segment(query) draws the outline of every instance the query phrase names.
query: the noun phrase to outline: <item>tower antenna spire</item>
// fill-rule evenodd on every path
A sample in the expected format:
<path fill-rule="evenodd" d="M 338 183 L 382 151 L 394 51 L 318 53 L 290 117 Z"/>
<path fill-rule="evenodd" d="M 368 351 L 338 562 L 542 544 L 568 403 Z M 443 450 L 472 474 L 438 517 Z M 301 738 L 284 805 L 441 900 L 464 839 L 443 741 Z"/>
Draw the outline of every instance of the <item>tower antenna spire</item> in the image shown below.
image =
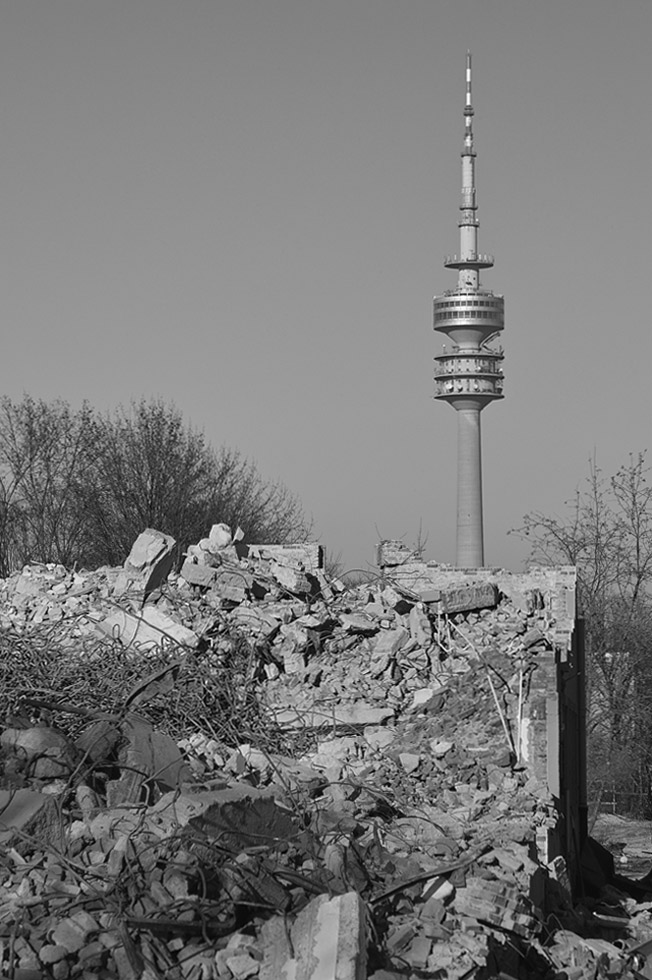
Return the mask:
<path fill-rule="evenodd" d="M 459 567 L 483 567 L 484 561 L 480 414 L 489 402 L 503 397 L 502 351 L 491 348 L 488 343 L 504 328 L 504 299 L 480 285 L 480 270 L 493 267 L 493 257 L 478 253 L 478 227 L 475 176 L 475 156 L 472 122 L 474 114 L 472 102 L 471 51 L 466 52 L 465 132 L 462 153 L 462 185 L 459 222 L 459 255 L 447 256 L 444 266 L 458 271 L 457 287 L 434 298 L 434 329 L 446 335 L 453 347 L 437 357 L 435 398 L 450 403 L 457 412 L 458 425 L 457 562 Z"/>
<path fill-rule="evenodd" d="M 466 62 L 466 92 L 465 115 L 471 116 L 473 115 L 472 104 L 472 65 L 471 51 L 467 49 Z M 469 113 L 468 110 L 472 110 Z"/>

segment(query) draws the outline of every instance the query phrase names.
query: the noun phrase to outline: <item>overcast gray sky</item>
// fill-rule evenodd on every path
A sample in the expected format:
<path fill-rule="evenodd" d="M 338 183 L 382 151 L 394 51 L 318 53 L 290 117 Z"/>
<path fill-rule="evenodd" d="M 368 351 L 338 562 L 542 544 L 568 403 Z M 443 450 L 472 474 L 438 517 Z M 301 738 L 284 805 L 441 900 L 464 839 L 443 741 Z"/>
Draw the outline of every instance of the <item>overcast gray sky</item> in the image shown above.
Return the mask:
<path fill-rule="evenodd" d="M 506 298 L 505 399 L 483 412 L 486 561 L 518 569 L 525 551 L 507 532 L 531 508 L 556 511 L 584 478 L 592 452 L 607 471 L 649 445 L 652 421 L 650 259 L 652 125 L 651 0 L 52 0 L 4 0 L 0 6 L 0 311 L 2 330 L 0 392 L 112 406 L 143 395 L 170 398 L 213 443 L 236 446 L 299 495 L 325 545 L 352 566 L 370 562 L 378 535 L 415 541 L 422 525 L 429 559 L 455 561 L 456 423 L 454 410 L 433 400 L 433 361 L 443 339 L 432 331 L 431 296 L 455 285 L 455 274 L 442 268 L 443 254 L 456 251 L 466 49 L 472 49 L 481 250 L 496 255 L 482 282 Z"/>

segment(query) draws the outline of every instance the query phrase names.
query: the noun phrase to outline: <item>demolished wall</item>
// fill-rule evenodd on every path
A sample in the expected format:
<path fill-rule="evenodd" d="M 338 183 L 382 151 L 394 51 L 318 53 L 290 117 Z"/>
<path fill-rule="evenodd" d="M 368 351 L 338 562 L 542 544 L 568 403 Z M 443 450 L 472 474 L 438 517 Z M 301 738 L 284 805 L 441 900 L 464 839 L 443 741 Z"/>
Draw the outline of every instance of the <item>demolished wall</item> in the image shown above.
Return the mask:
<path fill-rule="evenodd" d="M 425 561 L 399 541 L 380 542 L 377 551 L 377 562 L 383 576 L 419 601 L 439 617 L 467 611 L 488 610 L 504 599 L 513 607 L 528 613 L 539 612 L 538 625 L 519 639 L 522 650 L 537 651 L 537 670 L 531 675 L 527 699 L 519 698 L 516 717 L 510 719 L 517 733 L 516 755 L 546 786 L 554 800 L 559 816 L 559 823 L 547 842 L 545 851 L 548 860 L 562 854 L 570 865 L 574 882 L 579 883 L 581 849 L 587 834 L 585 691 L 583 625 L 576 617 L 576 570 L 574 566 L 539 567 L 520 574 L 499 568 L 461 569 Z M 491 643 L 486 630 L 480 629 L 477 653 L 481 655 L 483 644 Z M 473 647 L 473 639 L 469 637 L 469 648 Z M 518 689 L 522 696 L 522 677 Z"/>

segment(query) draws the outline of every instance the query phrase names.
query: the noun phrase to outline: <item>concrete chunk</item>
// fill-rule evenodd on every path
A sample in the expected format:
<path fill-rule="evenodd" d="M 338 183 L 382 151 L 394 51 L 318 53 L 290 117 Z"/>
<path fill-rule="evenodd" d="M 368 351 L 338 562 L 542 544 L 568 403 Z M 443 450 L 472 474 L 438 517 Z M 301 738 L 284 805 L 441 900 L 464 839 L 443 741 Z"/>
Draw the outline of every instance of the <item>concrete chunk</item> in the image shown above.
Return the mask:
<path fill-rule="evenodd" d="M 43 846 L 51 845 L 61 848 L 63 837 L 60 813 L 55 801 L 51 796 L 27 789 L 20 788 L 16 790 L 0 790 L 0 843 L 3 847 L 8 848 L 24 840 L 26 836 L 35 838 Z"/>
<path fill-rule="evenodd" d="M 134 543 L 124 567 L 131 567 L 136 571 L 141 572 L 147 568 L 151 568 L 165 556 L 170 554 L 176 541 L 170 536 L 156 530 L 148 528 L 140 534 Z"/>
<path fill-rule="evenodd" d="M 299 830 L 291 814 L 275 802 L 270 792 L 265 793 L 250 786 L 236 784 L 224 789 L 192 793 L 167 793 L 149 811 L 150 816 L 169 831 L 189 826 L 197 835 L 217 840 L 224 846 L 240 850 L 248 846 L 263 846 L 279 840 L 293 839 Z"/>
<path fill-rule="evenodd" d="M 72 915 L 62 920 L 54 930 L 52 936 L 54 943 L 65 948 L 70 953 L 78 952 L 82 947 L 86 945 L 90 936 L 99 931 L 98 923 L 90 914 L 83 910 L 79 910 Z"/>
<path fill-rule="evenodd" d="M 372 634 L 378 632 L 378 622 L 372 617 L 363 612 L 353 612 L 351 613 L 341 613 L 339 617 L 342 627 L 349 633 Z"/>
<path fill-rule="evenodd" d="M 236 603 L 244 601 L 247 597 L 253 581 L 253 575 L 234 564 L 229 564 L 216 569 L 212 588 L 220 597 Z"/>
<path fill-rule="evenodd" d="M 289 709 L 275 713 L 275 721 L 282 727 L 292 729 L 329 727 L 361 727 L 377 725 L 381 725 L 394 717 L 395 713 L 393 708 L 376 708 L 360 702 L 348 705 L 336 704 L 329 706 L 319 706 L 301 711 L 297 709 Z"/>
<path fill-rule="evenodd" d="M 117 610 L 96 625 L 96 629 L 103 635 L 120 641 L 126 647 L 134 646 L 140 651 L 146 651 L 177 644 L 192 647 L 197 646 L 198 638 L 196 634 L 153 605 L 146 605 L 138 616 L 123 610 Z"/>
<path fill-rule="evenodd" d="M 296 980 L 296 962 L 293 957 L 289 939 L 289 930 L 285 917 L 275 916 L 269 920 L 265 921 L 261 929 L 261 943 L 264 954 L 259 973 L 260 980 Z"/>
<path fill-rule="evenodd" d="M 217 569 L 208 565 L 202 564 L 187 558 L 184 563 L 181 569 L 181 577 L 190 584 L 202 587 L 207 587 L 211 586 L 215 579 L 217 573 Z"/>
<path fill-rule="evenodd" d="M 119 780 L 110 781 L 107 787 L 108 797 L 112 806 L 124 803 L 139 803 L 142 785 L 150 782 L 164 789 L 175 788 L 190 778 L 191 774 L 178 747 L 172 738 L 167 734 L 153 729 L 150 724 L 135 713 L 127 715 L 120 727 L 121 741 L 124 741 L 118 753 L 118 763 L 124 770 Z"/>
<path fill-rule="evenodd" d="M 260 608 L 250 603 L 246 602 L 232 610 L 229 617 L 232 623 L 252 634 L 258 633 L 266 637 L 271 637 L 280 627 L 281 621 L 264 607 Z"/>
<path fill-rule="evenodd" d="M 293 594 L 300 595 L 309 594 L 312 590 L 312 586 L 306 574 L 300 569 L 275 562 L 271 562 L 270 570 L 275 580 L 287 591 Z"/>
<path fill-rule="evenodd" d="M 3 748 L 11 752 L 24 763 L 27 775 L 39 779 L 67 778 L 74 768 L 78 760 L 75 750 L 68 740 L 61 732 L 49 727 L 33 727 L 22 729 L 7 728 L 0 737 L 0 743 Z"/>
<path fill-rule="evenodd" d="M 212 526 L 208 536 L 209 547 L 210 551 L 214 553 L 232 544 L 233 538 L 229 525 L 222 523 L 217 523 Z"/>
<path fill-rule="evenodd" d="M 122 571 L 115 584 L 114 592 L 121 593 L 131 589 L 142 590 L 145 594 L 149 594 L 165 582 L 172 568 L 173 562 L 173 550 L 176 543 L 174 538 L 157 530 L 149 528 L 141 533 L 134 543 Z"/>
<path fill-rule="evenodd" d="M 429 619 L 424 610 L 414 606 L 410 612 L 409 617 L 409 627 L 411 637 L 421 646 L 425 648 L 432 642 L 432 627 Z"/>
<path fill-rule="evenodd" d="M 366 980 L 366 952 L 365 907 L 357 892 L 348 892 L 330 899 L 325 895 L 320 895 L 299 913 L 291 931 L 295 962 L 286 963 L 280 976 L 300 980 Z"/>
<path fill-rule="evenodd" d="M 400 626 L 395 628 L 387 630 L 382 630 L 377 634 L 373 654 L 374 658 L 381 658 L 385 653 L 391 657 L 402 648 L 405 646 L 409 638 L 409 633 L 404 627 Z"/>

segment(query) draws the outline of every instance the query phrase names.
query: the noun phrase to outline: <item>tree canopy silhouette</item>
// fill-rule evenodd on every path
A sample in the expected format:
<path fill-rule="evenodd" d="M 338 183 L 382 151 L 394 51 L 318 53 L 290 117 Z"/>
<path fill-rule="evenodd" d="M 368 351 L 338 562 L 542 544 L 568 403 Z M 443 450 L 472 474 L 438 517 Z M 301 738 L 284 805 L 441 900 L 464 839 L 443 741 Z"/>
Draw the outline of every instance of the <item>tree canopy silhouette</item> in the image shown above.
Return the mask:
<path fill-rule="evenodd" d="M 264 479 L 256 465 L 236 448 L 210 446 L 202 433 L 186 422 L 176 406 L 158 399 L 137 401 L 101 415 L 88 404 L 75 411 L 63 400 L 48 402 L 27 396 L 17 403 L 6 397 L 0 400 L 0 571 L 4 574 L 30 560 L 92 567 L 123 562 L 136 536 L 148 525 L 176 537 L 180 551 L 205 536 L 213 523 L 222 522 L 242 526 L 247 539 L 277 543 L 305 540 L 311 528 L 299 501 L 282 482 Z"/>

